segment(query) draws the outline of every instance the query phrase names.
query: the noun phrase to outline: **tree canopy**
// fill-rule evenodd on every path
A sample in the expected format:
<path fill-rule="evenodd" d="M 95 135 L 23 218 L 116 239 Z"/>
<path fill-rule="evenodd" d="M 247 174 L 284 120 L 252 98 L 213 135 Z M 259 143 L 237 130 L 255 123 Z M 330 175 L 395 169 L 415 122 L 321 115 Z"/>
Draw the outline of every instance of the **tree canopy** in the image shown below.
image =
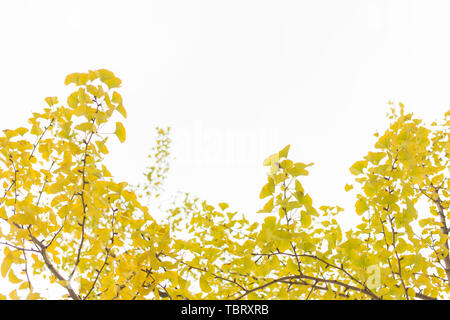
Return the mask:
<path fill-rule="evenodd" d="M 45 98 L 47 106 L 27 120 L 29 125 L 12 130 L 4 130 L 0 140 L 0 180 L 3 190 L 0 202 L 0 245 L 2 249 L 1 274 L 15 287 L 4 298 L 44 299 L 44 283 L 58 283 L 66 292 L 61 298 L 81 300 L 99 299 L 446 299 L 450 294 L 449 219 L 449 110 L 440 122 L 427 124 L 406 111 L 402 103 L 390 109 L 389 126 L 366 156 L 352 165 L 350 171 L 355 177 L 355 185 L 346 185 L 345 189 L 356 193 L 355 212 L 360 222 L 347 232 L 341 229 L 343 209 L 338 206 L 316 206 L 302 184 L 302 176 L 308 175 L 310 165 L 289 159 L 289 145 L 263 161 L 270 171 L 259 196 L 266 203 L 257 214 L 261 219 L 230 210 L 227 203 L 212 204 L 188 195 L 177 197 L 165 211 L 166 217 L 162 223 L 153 219 L 150 204 L 164 192 L 162 186 L 169 170 L 170 129 L 157 128 L 156 145 L 150 157 L 152 164 L 144 173 L 147 181 L 144 185 L 136 186 L 114 178 L 104 163 L 111 134 L 103 133 L 105 126 L 115 128 L 114 135 L 124 143 L 127 131 L 119 118 L 127 116 L 119 90 L 122 81 L 110 71 L 102 69 L 85 73 L 72 73 L 64 81 L 74 89 L 63 103 L 56 97 Z M 45 281 L 34 282 L 35 277 L 42 277 Z"/>

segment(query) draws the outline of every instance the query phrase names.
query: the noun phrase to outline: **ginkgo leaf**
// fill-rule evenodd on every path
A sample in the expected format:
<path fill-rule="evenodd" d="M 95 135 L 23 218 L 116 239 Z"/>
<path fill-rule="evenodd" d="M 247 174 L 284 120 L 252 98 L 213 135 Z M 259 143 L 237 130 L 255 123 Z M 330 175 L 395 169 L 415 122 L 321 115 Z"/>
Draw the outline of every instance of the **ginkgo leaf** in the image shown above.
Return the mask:
<path fill-rule="evenodd" d="M 350 172 L 355 175 L 358 175 L 363 173 L 363 169 L 367 166 L 367 161 L 356 161 L 350 168 Z"/>
<path fill-rule="evenodd" d="M 275 185 L 272 179 L 270 179 L 270 177 L 268 182 L 262 189 L 259 196 L 260 198 L 261 199 L 262 199 L 268 196 L 272 195 L 275 190 Z"/>
<path fill-rule="evenodd" d="M 77 81 L 77 85 L 85 85 L 89 79 L 88 74 L 84 73 L 80 73 L 78 78 Z"/>
<path fill-rule="evenodd" d="M 125 141 L 126 137 L 126 133 L 125 128 L 121 122 L 116 122 L 116 128 L 115 133 L 119 140 L 123 143 Z"/>
<path fill-rule="evenodd" d="M 115 109 L 125 118 L 127 118 L 127 113 L 124 107 L 122 106 L 124 105 L 120 105 Z"/>
<path fill-rule="evenodd" d="M 68 97 L 67 102 L 70 108 L 76 108 L 77 107 L 79 102 L 78 99 L 78 92 L 74 92 Z"/>
<path fill-rule="evenodd" d="M 71 83 L 77 83 L 79 77 L 79 73 L 73 73 L 68 75 L 67 75 L 65 79 L 65 85 L 67 85 Z"/>
<path fill-rule="evenodd" d="M 106 137 L 104 140 L 99 141 L 95 141 L 96 144 L 99 152 L 104 154 L 108 154 L 109 152 L 105 144 L 107 139 Z"/>
<path fill-rule="evenodd" d="M 271 216 L 264 218 L 264 225 L 267 229 L 272 230 L 275 228 L 276 222 L 276 217 Z"/>
<path fill-rule="evenodd" d="M 301 221 L 302 227 L 308 228 L 311 224 L 311 217 L 306 211 L 302 211 L 301 214 Z"/>
<path fill-rule="evenodd" d="M 112 102 L 120 105 L 121 103 L 122 105 L 122 98 L 120 94 L 118 92 L 114 91 L 111 99 Z"/>
<path fill-rule="evenodd" d="M 94 96 L 98 96 L 98 90 L 95 86 L 91 85 L 87 85 L 86 88 L 87 88 L 87 92 L 88 92 Z"/>
<path fill-rule="evenodd" d="M 41 299 L 41 295 L 39 293 L 35 292 L 29 292 L 29 294 L 27 296 L 27 300 L 36 300 Z"/>
<path fill-rule="evenodd" d="M 5 219 L 9 218 L 7 216 L 6 210 L 4 206 L 1 206 L 0 209 L 0 218 Z"/>
<path fill-rule="evenodd" d="M 121 83 L 121 80 L 119 78 L 115 77 L 114 78 L 108 79 L 103 81 L 110 89 L 120 87 Z"/>
<path fill-rule="evenodd" d="M 359 198 L 355 205 L 356 212 L 359 216 L 360 215 L 367 211 L 369 208 L 364 200 L 360 199 Z"/>
<path fill-rule="evenodd" d="M 209 284 L 205 277 L 203 276 L 201 276 L 199 280 L 199 284 L 201 289 L 202 289 L 202 291 L 206 292 L 210 292 L 212 289 Z"/>
<path fill-rule="evenodd" d="M 219 205 L 222 210 L 225 210 L 230 206 L 226 203 L 219 203 Z"/>
<path fill-rule="evenodd" d="M 10 271 L 8 274 L 8 279 L 11 283 L 16 284 L 21 283 L 22 281 L 21 279 L 17 278 L 15 274 L 13 273 L 15 272 Z"/>
<path fill-rule="evenodd" d="M 52 105 L 58 104 L 58 98 L 56 97 L 48 97 L 46 98 L 45 99 L 45 100 L 49 106 L 54 106 Z"/>
<path fill-rule="evenodd" d="M 24 283 L 23 281 L 19 287 L 19 290 L 24 290 L 30 288 L 29 283 L 26 281 L 24 281 Z"/>
<path fill-rule="evenodd" d="M 293 167 L 287 169 L 287 172 L 293 176 L 294 177 L 301 176 L 299 175 L 303 175 L 305 176 L 309 174 L 308 170 L 304 169 L 306 168 L 313 165 L 313 163 L 308 164 L 300 163 L 295 163 L 293 166 Z"/>
<path fill-rule="evenodd" d="M 115 77 L 114 73 L 106 69 L 98 69 L 100 70 L 96 70 L 96 72 L 95 72 L 102 82 L 103 82 L 110 79 L 115 78 Z"/>
<path fill-rule="evenodd" d="M 273 154 L 265 159 L 263 162 L 263 165 L 266 166 L 271 166 L 279 161 L 279 154 L 277 153 L 275 154 Z"/>
<path fill-rule="evenodd" d="M 374 164 L 377 164 L 387 155 L 383 152 L 369 152 L 366 158 L 368 160 Z"/>
<path fill-rule="evenodd" d="M 23 127 L 20 127 L 15 130 L 15 131 L 18 135 L 22 136 L 26 134 L 29 130 L 28 129 Z"/>
<path fill-rule="evenodd" d="M 12 256 L 11 255 L 7 255 L 7 256 L 3 258 L 3 260 L 1 264 L 1 273 L 3 277 L 7 277 L 6 276 L 13 262 Z"/>
<path fill-rule="evenodd" d="M 91 122 L 84 122 L 86 123 L 82 123 L 74 127 L 74 129 L 82 131 L 89 131 L 89 132 L 93 130 L 94 126 L 95 125 Z"/>
<path fill-rule="evenodd" d="M 16 289 L 12 291 L 9 295 L 9 297 L 13 300 L 20 300 L 20 298 L 17 294 L 17 290 Z"/>
<path fill-rule="evenodd" d="M 345 187 L 345 191 L 347 192 L 353 189 L 353 186 L 348 184 L 346 184 Z"/>
<path fill-rule="evenodd" d="M 300 181 L 296 180 L 295 181 L 295 189 L 296 193 L 300 196 L 304 194 L 304 189 Z"/>
<path fill-rule="evenodd" d="M 278 153 L 280 159 L 281 158 L 287 158 L 289 152 L 290 146 L 291 145 L 288 145 L 284 148 Z"/>
<path fill-rule="evenodd" d="M 263 209 L 258 211 L 258 213 L 268 213 L 272 212 L 272 211 L 274 207 L 274 199 L 272 198 L 264 205 Z"/>

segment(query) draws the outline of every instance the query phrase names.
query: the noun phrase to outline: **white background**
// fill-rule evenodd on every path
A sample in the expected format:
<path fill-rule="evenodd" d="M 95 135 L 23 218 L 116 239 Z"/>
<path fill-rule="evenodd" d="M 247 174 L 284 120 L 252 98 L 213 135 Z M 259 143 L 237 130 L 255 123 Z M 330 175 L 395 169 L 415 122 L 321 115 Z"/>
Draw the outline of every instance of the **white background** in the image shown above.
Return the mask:
<path fill-rule="evenodd" d="M 124 81 L 121 91 L 129 117 L 124 122 L 127 129 L 127 143 L 112 142 L 106 161 L 115 177 L 135 183 L 140 181 L 153 140 L 155 126 L 173 126 L 173 160 L 167 189 L 186 191 L 212 202 L 229 202 L 233 208 L 252 216 L 262 206 L 257 196 L 267 177 L 261 163 L 265 157 L 291 143 L 291 159 L 315 164 L 303 182 L 316 204 L 340 205 L 346 209 L 343 224 L 352 222 L 354 194 L 344 192 L 344 185 L 353 181 L 348 168 L 368 152 L 375 141 L 374 132 L 387 127 L 387 101 L 401 101 L 419 117 L 428 120 L 439 119 L 450 107 L 450 1 L 397 1 L 393 0 L 353 1 L 233 1 L 136 1 L 83 1 L 12 1 L 0 0 L 0 129 L 24 126 L 31 113 L 45 106 L 44 97 L 58 95 L 63 102 L 69 89 L 63 83 L 66 74 L 104 68 L 112 71 Z"/>

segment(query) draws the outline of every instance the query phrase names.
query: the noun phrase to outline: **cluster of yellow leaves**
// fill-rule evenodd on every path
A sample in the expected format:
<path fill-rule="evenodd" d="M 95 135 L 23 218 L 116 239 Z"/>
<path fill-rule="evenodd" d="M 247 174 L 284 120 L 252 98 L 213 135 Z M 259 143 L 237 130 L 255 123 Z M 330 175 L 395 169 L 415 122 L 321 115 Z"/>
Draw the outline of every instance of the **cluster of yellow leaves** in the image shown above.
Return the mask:
<path fill-rule="evenodd" d="M 270 168 L 267 180 L 260 193 L 260 199 L 267 199 L 260 212 L 266 215 L 262 223 L 248 221 L 245 217 L 228 210 L 228 204 L 221 203 L 218 208 L 197 200 L 186 199 L 183 207 L 177 206 L 171 212 L 170 224 L 173 241 L 171 258 L 178 263 L 178 270 L 191 284 L 192 292 L 174 287 L 169 289 L 173 297 L 216 299 L 423 299 L 448 298 L 450 291 L 450 262 L 448 249 L 449 145 L 449 111 L 445 116 L 444 123 L 427 128 L 410 114 L 404 114 L 404 107 L 400 103 L 400 115 L 392 108 L 392 125 L 375 145 L 376 151 L 369 152 L 364 159 L 355 163 L 350 169 L 361 187 L 355 205 L 356 214 L 360 215 L 361 223 L 343 234 L 337 220 L 343 210 L 339 207 L 322 206 L 316 210 L 311 198 L 305 191 L 299 178 L 308 174 L 307 167 L 312 164 L 296 163 L 288 159 L 289 146 L 267 158 L 263 163 Z M 415 207 L 419 200 L 428 200 L 429 210 L 421 218 Z M 346 192 L 354 188 L 350 185 L 346 185 Z"/>
<path fill-rule="evenodd" d="M 107 134 L 103 134 L 101 128 L 111 122 L 115 113 L 127 117 L 120 94 L 112 89 L 119 87 L 121 82 L 112 72 L 102 69 L 85 73 L 75 73 L 66 77 L 65 85 L 74 85 L 75 89 L 68 97 L 66 104 L 60 104 L 56 97 L 45 98 L 48 106 L 28 120 L 30 126 L 6 131 L 0 139 L 0 182 L 4 190 L 0 198 L 1 242 L 4 247 L 1 269 L 2 276 L 18 287 L 9 294 L 9 298 L 40 299 L 39 288 L 33 285 L 33 275 L 41 274 L 51 282 L 57 282 L 67 290 L 67 296 L 73 299 L 124 299 L 153 297 L 158 294 L 157 286 L 166 279 L 164 261 L 158 258 L 160 252 L 166 250 L 168 235 L 167 228 L 157 225 L 149 214 L 147 207 L 141 205 L 135 192 L 127 183 L 115 181 L 102 161 L 104 155 L 108 153 Z M 126 139 L 125 128 L 121 122 L 115 122 L 115 135 L 122 142 Z"/>
<path fill-rule="evenodd" d="M 361 239 L 358 250 L 366 256 L 377 256 L 376 263 L 382 275 L 382 284 L 377 291 L 379 295 L 399 299 L 414 298 L 417 293 L 436 298 L 448 298 L 450 282 L 450 262 L 448 250 L 449 165 L 449 111 L 442 124 L 433 123 L 430 128 L 425 127 L 419 119 L 414 119 L 412 114 L 405 114 L 403 103 L 399 106 L 399 114 L 393 108 L 390 118 L 394 119 L 388 130 L 380 137 L 375 145 L 376 152 L 369 152 L 364 160 L 356 162 L 349 170 L 357 176 L 356 181 L 361 184 L 361 191 L 355 205 L 356 214 L 362 215 L 362 222 L 353 234 L 355 238 Z M 428 210 L 419 214 L 415 207 L 426 199 L 428 203 Z"/>
<path fill-rule="evenodd" d="M 348 296 L 346 286 L 331 286 L 332 283 L 348 276 L 347 271 L 340 263 L 345 253 L 340 253 L 337 247 L 343 240 L 342 231 L 335 218 L 342 208 L 323 206 L 316 209 L 309 194 L 306 193 L 298 177 L 309 174 L 306 168 L 312 164 L 296 163 L 288 159 L 289 145 L 278 153 L 267 158 L 263 163 L 271 168 L 267 183 L 262 189 L 260 198 L 270 198 L 260 212 L 267 214 L 262 223 L 248 221 L 245 217 L 229 210 L 228 204 L 222 203 L 216 208 L 204 202 L 186 200 L 184 211 L 178 207 L 172 210 L 170 222 L 173 238 L 173 253 L 171 258 L 178 263 L 178 272 L 193 283 L 198 283 L 200 291 L 187 297 L 210 299 L 295 299 L 307 297 L 325 299 L 338 297 L 363 298 L 367 296 L 364 287 L 354 295 Z M 185 296 L 190 293 L 173 289 L 172 296 Z M 190 236 L 182 240 L 174 236 L 186 233 Z M 357 271 L 364 276 L 367 272 L 361 266 Z"/>
<path fill-rule="evenodd" d="M 115 134 L 122 143 L 126 137 L 124 124 L 111 120 L 116 113 L 126 117 L 121 96 L 116 90 L 122 82 L 110 71 L 102 69 L 67 76 L 65 83 L 76 87 L 62 105 L 56 97 L 46 98 L 47 107 L 29 119 L 29 126 L 4 131 L 0 139 L 0 182 L 4 190 L 0 202 L 0 243 L 4 248 L 0 271 L 16 288 L 8 294 L 8 298 L 42 299 L 40 288 L 33 286 L 33 275 L 41 275 L 66 289 L 68 298 L 77 299 L 419 299 L 449 298 L 450 292 L 449 224 L 449 111 L 442 122 L 426 126 L 405 111 L 401 103 L 398 112 L 392 107 L 390 128 L 376 141 L 375 148 L 349 169 L 358 184 L 355 211 L 361 222 L 354 228 L 343 233 L 338 221 L 344 210 L 338 206 L 316 206 L 300 181 L 311 165 L 289 160 L 289 145 L 266 159 L 263 164 L 269 168 L 268 178 L 258 197 L 265 200 L 258 218 L 251 221 L 221 202 L 217 207 L 190 197 L 175 200 L 162 223 L 156 223 L 143 203 L 157 199 L 168 170 L 169 130 L 157 128 L 157 141 L 151 165 L 144 174 L 149 182 L 142 189 L 115 180 L 103 162 L 108 138 L 101 128 L 111 122 L 115 122 Z M 427 210 L 419 213 L 416 206 L 425 202 Z M 347 184 L 344 190 L 349 191 L 355 187 Z"/>

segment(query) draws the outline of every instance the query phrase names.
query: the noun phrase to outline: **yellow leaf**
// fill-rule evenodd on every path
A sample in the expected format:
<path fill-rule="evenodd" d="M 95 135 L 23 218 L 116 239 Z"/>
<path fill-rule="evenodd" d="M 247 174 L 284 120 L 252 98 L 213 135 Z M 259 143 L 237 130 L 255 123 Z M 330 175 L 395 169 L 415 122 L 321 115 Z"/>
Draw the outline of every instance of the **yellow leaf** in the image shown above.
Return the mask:
<path fill-rule="evenodd" d="M 366 202 L 364 200 L 360 199 L 359 198 L 355 204 L 356 213 L 359 215 L 360 215 L 369 209 Z"/>
<path fill-rule="evenodd" d="M 223 210 L 225 210 L 230 206 L 226 203 L 219 203 L 219 207 Z"/>
<path fill-rule="evenodd" d="M 294 177 L 296 177 L 300 175 L 308 175 L 309 173 L 305 168 L 313 165 L 313 163 L 308 164 L 300 163 L 295 163 L 293 166 L 293 167 L 287 169 L 288 173 L 292 175 Z"/>
<path fill-rule="evenodd" d="M 292 274 L 296 274 L 297 273 L 299 269 L 297 264 L 291 259 L 290 259 L 287 261 L 286 270 L 287 271 Z"/>
<path fill-rule="evenodd" d="M 94 96 L 97 96 L 98 91 L 96 87 L 92 85 L 87 85 L 86 87 L 88 92 Z"/>
<path fill-rule="evenodd" d="M 95 142 L 97 146 L 99 152 L 105 154 L 107 154 L 109 152 L 106 146 L 105 145 L 106 139 L 105 139 L 101 141 L 97 141 Z"/>
<path fill-rule="evenodd" d="M 14 284 L 17 284 L 22 282 L 22 280 L 16 277 L 16 276 L 12 270 L 10 273 L 9 271 L 8 277 L 9 281 Z"/>
<path fill-rule="evenodd" d="M 264 206 L 263 209 L 258 211 L 258 213 L 268 213 L 272 212 L 274 205 L 273 200 L 275 199 L 271 198 Z"/>
<path fill-rule="evenodd" d="M 27 300 L 37 300 L 41 298 L 40 294 L 39 293 L 31 292 L 30 292 L 27 297 Z"/>
<path fill-rule="evenodd" d="M 36 221 L 35 216 L 32 214 L 28 212 L 24 213 L 22 213 L 16 214 L 11 217 L 10 217 L 9 221 L 10 223 L 27 224 L 25 225 L 34 224 Z"/>
<path fill-rule="evenodd" d="M 88 74 L 84 73 L 80 73 L 77 83 L 77 85 L 85 85 L 89 79 L 89 78 Z"/>
<path fill-rule="evenodd" d="M 14 300 L 20 300 L 20 299 L 17 294 L 17 291 L 15 290 L 13 290 L 9 295 L 10 298 Z"/>
<path fill-rule="evenodd" d="M 268 157 L 263 161 L 263 165 L 266 166 L 271 166 L 275 163 L 278 162 L 279 158 L 279 154 L 277 153 L 275 154 L 274 154 Z"/>
<path fill-rule="evenodd" d="M 122 98 L 120 94 L 118 92 L 114 91 L 112 97 L 111 101 L 114 103 L 119 104 L 119 105 L 122 104 Z"/>
<path fill-rule="evenodd" d="M 88 74 L 88 79 L 91 81 L 93 81 L 98 78 L 98 74 L 95 71 L 89 70 L 87 76 Z"/>
<path fill-rule="evenodd" d="M 212 290 L 208 282 L 203 275 L 200 278 L 199 282 L 201 290 L 204 292 L 210 292 Z"/>
<path fill-rule="evenodd" d="M 308 228 L 311 224 L 311 218 L 309 214 L 307 212 L 303 211 L 301 213 L 301 219 L 302 227 Z"/>
<path fill-rule="evenodd" d="M 353 190 L 353 186 L 348 184 L 346 184 L 345 187 L 345 191 L 347 192 L 351 190 L 352 188 Z"/>
<path fill-rule="evenodd" d="M 80 75 L 79 73 L 73 73 L 66 76 L 65 81 L 65 85 L 67 85 L 71 83 L 77 83 L 78 81 L 78 79 Z"/>
<path fill-rule="evenodd" d="M 18 128 L 15 130 L 17 134 L 21 135 L 22 136 L 28 132 L 29 130 L 27 128 L 21 127 L 19 128 Z"/>
<path fill-rule="evenodd" d="M 49 106 L 50 106 L 54 105 L 58 103 L 58 98 L 56 97 L 48 97 L 46 98 L 45 99 L 45 100 Z"/>
<path fill-rule="evenodd" d="M 377 164 L 384 158 L 386 154 L 383 152 L 369 152 L 367 156 L 365 158 L 376 165 Z"/>
<path fill-rule="evenodd" d="M 103 164 L 102 167 L 102 173 L 104 177 L 111 177 L 111 174 L 108 170 Z"/>
<path fill-rule="evenodd" d="M 264 218 L 264 223 L 263 227 L 268 228 L 266 229 L 273 230 L 275 227 L 275 225 L 277 221 L 276 217 L 271 216 Z"/>
<path fill-rule="evenodd" d="M 0 209 L 0 218 L 4 219 L 8 219 L 6 212 L 6 210 L 4 206 L 3 205 Z"/>
<path fill-rule="evenodd" d="M 29 284 L 26 280 L 25 282 L 21 282 L 23 283 L 19 286 L 19 290 L 24 290 L 29 288 Z"/>
<path fill-rule="evenodd" d="M 116 77 L 106 80 L 103 81 L 110 89 L 120 87 L 121 83 L 121 80 L 119 78 Z"/>
<path fill-rule="evenodd" d="M 363 173 L 363 169 L 367 166 L 368 161 L 357 161 L 357 162 L 353 164 L 350 168 L 350 172 L 354 175 L 358 175 Z"/>
<path fill-rule="evenodd" d="M 86 131 L 84 132 L 89 131 L 89 132 L 93 130 L 93 123 L 91 122 L 86 122 L 75 126 L 74 128 L 75 130 Z"/>
<path fill-rule="evenodd" d="M 96 73 L 100 78 L 100 80 L 104 82 L 104 81 L 115 77 L 114 73 L 108 70 L 104 69 L 100 69 L 96 71 Z"/>
<path fill-rule="evenodd" d="M 3 277 L 7 277 L 6 276 L 10 268 L 13 261 L 12 260 L 12 256 L 13 255 L 9 254 L 3 259 L 1 266 L 1 273 Z"/>
<path fill-rule="evenodd" d="M 269 178 L 269 180 L 267 184 L 263 187 L 260 193 L 260 199 L 262 199 L 273 194 L 274 190 L 275 190 L 275 186 L 273 181 L 274 180 Z"/>
<path fill-rule="evenodd" d="M 127 116 L 127 114 L 125 108 L 124 109 L 123 105 L 119 105 L 116 109 L 125 119 Z"/>
<path fill-rule="evenodd" d="M 280 159 L 281 158 L 287 158 L 289 152 L 290 146 L 291 145 L 288 145 L 284 148 L 278 153 Z"/>
<path fill-rule="evenodd" d="M 75 108 L 77 107 L 79 102 L 78 97 L 78 92 L 73 92 L 67 99 L 67 103 L 71 108 Z"/>
<path fill-rule="evenodd" d="M 125 141 L 126 137 L 126 132 L 124 127 L 122 123 L 120 122 L 116 122 L 116 128 L 115 133 L 119 140 L 123 143 Z"/>
<path fill-rule="evenodd" d="M 297 179 L 295 182 L 295 187 L 296 193 L 299 193 L 296 195 L 300 197 L 303 193 L 304 195 L 304 190 L 302 185 Z"/>

